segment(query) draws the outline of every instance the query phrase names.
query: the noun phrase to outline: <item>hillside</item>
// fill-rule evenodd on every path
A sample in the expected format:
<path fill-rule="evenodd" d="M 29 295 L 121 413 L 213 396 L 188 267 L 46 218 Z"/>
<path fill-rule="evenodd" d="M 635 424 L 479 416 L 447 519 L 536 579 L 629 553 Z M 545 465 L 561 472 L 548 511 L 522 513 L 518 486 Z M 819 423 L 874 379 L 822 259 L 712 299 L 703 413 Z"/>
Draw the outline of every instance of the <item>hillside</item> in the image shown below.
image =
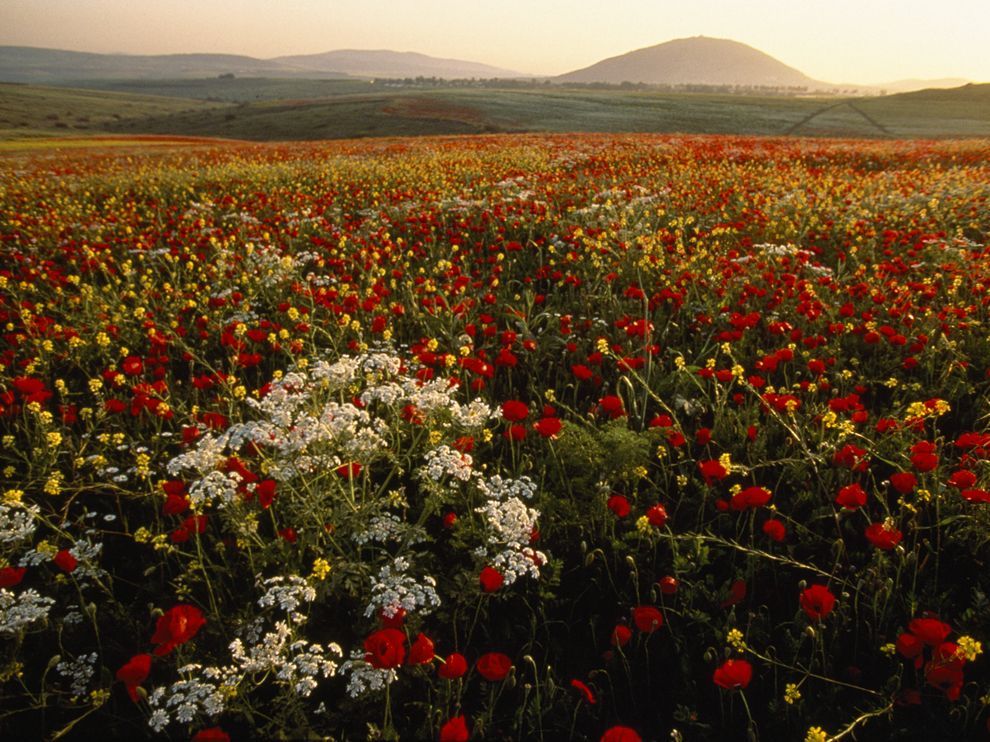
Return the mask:
<path fill-rule="evenodd" d="M 522 73 L 475 62 L 455 59 L 444 59 L 413 52 L 398 52 L 387 50 L 337 50 L 319 54 L 284 56 L 272 60 L 286 65 L 320 71 L 336 71 L 359 77 L 384 77 L 389 78 L 422 77 L 435 77 L 447 79 L 472 78 L 513 78 L 524 77 Z"/>
<path fill-rule="evenodd" d="M 29 47 L 0 46 L 0 81 L 48 84 L 55 84 L 86 80 L 109 79 L 158 79 L 212 77 L 220 75 L 279 77 L 293 76 L 320 77 L 347 77 L 341 73 L 315 70 L 301 70 L 285 63 L 239 55 L 219 54 L 113 55 Z"/>
<path fill-rule="evenodd" d="M 604 83 L 619 84 L 626 82 L 666 85 L 723 85 L 757 87 L 799 87 L 811 90 L 830 89 L 831 85 L 814 80 L 795 69 L 756 49 L 735 41 L 700 36 L 671 41 L 603 60 L 588 67 L 558 76 L 554 81 L 562 83 Z"/>

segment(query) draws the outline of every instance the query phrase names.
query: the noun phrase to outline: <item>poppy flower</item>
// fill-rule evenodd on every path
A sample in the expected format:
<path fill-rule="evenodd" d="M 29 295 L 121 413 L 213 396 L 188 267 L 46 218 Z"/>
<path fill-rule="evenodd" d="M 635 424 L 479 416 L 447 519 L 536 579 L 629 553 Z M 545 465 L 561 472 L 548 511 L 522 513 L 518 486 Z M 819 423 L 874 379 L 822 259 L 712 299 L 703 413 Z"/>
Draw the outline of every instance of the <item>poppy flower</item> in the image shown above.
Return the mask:
<path fill-rule="evenodd" d="M 865 528 L 865 536 L 870 543 L 875 547 L 882 550 L 889 550 L 894 548 L 902 539 L 902 532 L 892 526 L 888 527 L 885 523 L 874 523 Z"/>
<path fill-rule="evenodd" d="M 727 608 L 742 602 L 745 598 L 747 594 L 747 585 L 745 580 L 737 579 L 730 584 L 729 591 L 729 595 L 720 604 L 720 608 Z"/>
<path fill-rule="evenodd" d="M 923 472 L 927 472 L 931 471 L 937 467 L 940 459 L 937 455 L 937 446 L 933 443 L 926 441 L 921 441 L 912 445 L 910 459 L 912 466 L 916 471 Z"/>
<path fill-rule="evenodd" d="M 953 472 L 947 480 L 948 484 L 959 489 L 965 489 L 970 488 L 977 482 L 977 475 L 970 470 L 960 469 Z"/>
<path fill-rule="evenodd" d="M 698 462 L 698 468 L 707 485 L 711 485 L 716 481 L 721 480 L 728 476 L 728 471 L 718 459 L 709 459 Z"/>
<path fill-rule="evenodd" d="M 864 471 L 869 468 L 869 463 L 866 450 L 854 444 L 847 444 L 833 454 L 833 461 L 836 465 L 856 471 Z"/>
<path fill-rule="evenodd" d="M 763 533 L 767 535 L 772 540 L 776 542 L 781 542 L 785 540 L 787 533 L 785 524 L 781 521 L 777 519 L 770 519 L 763 523 L 762 528 Z"/>
<path fill-rule="evenodd" d="M 119 668 L 116 674 L 116 679 L 124 683 L 128 694 L 132 701 L 136 703 L 140 700 L 137 693 L 137 689 L 144 681 L 150 672 L 151 662 L 152 658 L 150 654 L 139 654 L 132 657 L 126 664 Z"/>
<path fill-rule="evenodd" d="M 831 613 L 834 607 L 836 599 L 833 593 L 826 586 L 817 584 L 809 587 L 802 592 L 800 598 L 800 606 L 810 619 L 816 621 L 823 619 Z"/>
<path fill-rule="evenodd" d="M 221 728 L 217 726 L 198 731 L 192 738 L 192 742 L 230 742 L 230 736 Z"/>
<path fill-rule="evenodd" d="M 650 525 L 659 528 L 663 527 L 666 522 L 668 516 L 666 510 L 662 504 L 657 503 L 646 510 L 646 517 Z"/>
<path fill-rule="evenodd" d="M 963 683 L 963 671 L 964 661 L 958 654 L 958 646 L 952 642 L 945 642 L 934 648 L 931 659 L 925 666 L 925 679 L 928 684 L 944 692 L 948 700 L 954 701 L 959 699 Z"/>
<path fill-rule="evenodd" d="M 7 566 L 0 569 L 0 588 L 7 588 L 15 586 L 21 582 L 26 572 L 26 567 L 19 567 Z"/>
<path fill-rule="evenodd" d="M 562 423 L 557 417 L 544 417 L 532 425 L 539 435 L 545 438 L 552 438 L 558 435 L 562 428 Z"/>
<path fill-rule="evenodd" d="M 714 671 L 713 682 L 720 687 L 728 690 L 745 689 L 751 681 L 753 669 L 751 664 L 747 660 L 741 659 L 728 659 Z"/>
<path fill-rule="evenodd" d="M 625 415 L 624 407 L 621 398 L 615 395 L 605 395 L 599 401 L 599 409 L 611 419 L 615 419 Z"/>
<path fill-rule="evenodd" d="M 663 616 L 660 610 L 653 606 L 637 606 L 632 610 L 633 621 L 639 631 L 645 633 L 652 633 L 663 626 Z"/>
<path fill-rule="evenodd" d="M 668 575 L 661 578 L 657 583 L 659 587 L 661 594 L 666 595 L 671 595 L 676 594 L 679 586 L 679 582 L 675 577 Z"/>
<path fill-rule="evenodd" d="M 374 667 L 380 669 L 387 669 L 399 666 L 403 663 L 406 655 L 405 643 L 406 639 L 404 632 L 394 628 L 386 628 L 375 631 L 364 640 L 363 646 L 366 653 L 365 660 Z"/>
<path fill-rule="evenodd" d="M 632 728 L 620 725 L 616 725 L 605 731 L 598 742 L 641 742 L 641 736 Z"/>
<path fill-rule="evenodd" d="M 351 462 L 341 465 L 335 469 L 335 473 L 342 478 L 347 479 L 353 479 L 360 475 L 363 466 L 357 462 Z"/>
<path fill-rule="evenodd" d="M 907 659 L 919 658 L 924 648 L 924 642 L 911 632 L 904 632 L 898 635 L 895 645 L 897 652 Z"/>
<path fill-rule="evenodd" d="M 730 506 L 732 510 L 740 511 L 748 509 L 753 509 L 764 506 L 770 500 L 772 495 L 770 491 L 762 487 L 752 486 L 741 490 L 733 495 L 730 501 Z"/>
<path fill-rule="evenodd" d="M 951 626 L 933 617 L 913 618 L 908 625 L 908 630 L 919 639 L 926 644 L 930 646 L 936 646 L 944 642 L 952 630 Z"/>
<path fill-rule="evenodd" d="M 61 549 L 53 558 L 53 562 L 66 573 L 71 573 L 78 567 L 78 559 L 66 549 Z"/>
<path fill-rule="evenodd" d="M 481 571 L 479 578 L 481 586 L 484 592 L 489 593 L 497 591 L 504 583 L 504 577 L 502 573 L 490 566 L 486 566 Z"/>
<path fill-rule="evenodd" d="M 613 646 L 621 647 L 626 645 L 632 637 L 632 631 L 624 624 L 617 624 L 614 628 L 611 635 L 610 641 Z"/>
<path fill-rule="evenodd" d="M 454 652 L 448 655 L 441 664 L 437 667 L 437 675 L 443 679 L 452 680 L 463 676 L 466 672 L 468 667 L 466 659 L 462 654 Z"/>
<path fill-rule="evenodd" d="M 854 483 L 840 488 L 835 499 L 835 503 L 848 510 L 854 510 L 859 508 L 866 504 L 867 495 L 859 483 Z"/>
<path fill-rule="evenodd" d="M 509 400 L 502 403 L 501 408 L 502 417 L 507 421 L 513 423 L 518 423 L 523 421 L 528 417 L 529 413 L 528 405 L 518 400 Z"/>
<path fill-rule="evenodd" d="M 476 668 L 481 676 L 485 679 L 492 682 L 496 682 L 504 679 L 512 667 L 512 661 L 508 656 L 502 653 L 494 652 L 490 652 L 480 656 L 476 662 Z"/>
<path fill-rule="evenodd" d="M 461 715 L 450 719 L 440 728 L 439 738 L 440 742 L 467 742 L 470 736 L 465 717 Z"/>
<path fill-rule="evenodd" d="M 587 702 L 592 705 L 596 704 L 597 700 L 594 694 L 586 684 L 580 680 L 576 679 L 572 679 L 569 684 L 581 693 Z"/>
<path fill-rule="evenodd" d="M 427 664 L 433 660 L 434 656 L 434 642 L 421 632 L 420 632 L 412 643 L 406 660 L 406 664 L 411 665 L 416 665 Z"/>
<path fill-rule="evenodd" d="M 158 619 L 155 631 L 151 639 L 152 643 L 159 645 L 153 651 L 156 656 L 163 656 L 179 645 L 188 641 L 193 638 L 206 621 L 200 609 L 194 606 L 185 604 L 179 604 L 169 609 Z"/>
<path fill-rule="evenodd" d="M 898 472 L 890 476 L 889 480 L 891 485 L 895 491 L 902 495 L 908 494 L 914 489 L 917 484 L 917 478 L 912 472 Z"/>
<path fill-rule="evenodd" d="M 607 505 L 608 509 L 612 511 L 617 518 L 624 518 L 629 515 L 631 508 L 629 501 L 625 496 L 618 494 L 613 494 L 608 498 Z"/>

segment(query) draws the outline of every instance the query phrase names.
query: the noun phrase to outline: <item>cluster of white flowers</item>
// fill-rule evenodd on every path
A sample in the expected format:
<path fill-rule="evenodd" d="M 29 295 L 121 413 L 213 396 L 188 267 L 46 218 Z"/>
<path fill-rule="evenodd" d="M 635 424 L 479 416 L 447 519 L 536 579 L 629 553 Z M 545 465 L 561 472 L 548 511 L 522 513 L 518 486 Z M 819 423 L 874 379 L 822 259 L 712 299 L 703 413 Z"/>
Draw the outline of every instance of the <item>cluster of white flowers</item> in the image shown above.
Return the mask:
<path fill-rule="evenodd" d="M 365 616 L 370 617 L 380 613 L 391 619 L 401 609 L 409 613 L 419 610 L 428 611 L 438 607 L 441 601 L 436 589 L 436 580 L 431 576 L 424 576 L 420 582 L 406 573 L 411 565 L 406 557 L 399 557 L 380 569 L 377 579 L 372 580 L 371 600 L 365 611 Z"/>
<path fill-rule="evenodd" d="M 107 572 L 98 566 L 97 563 L 103 547 L 102 543 L 93 543 L 87 540 L 77 539 L 68 550 L 71 555 L 76 558 L 78 563 L 76 568 L 73 572 L 73 576 L 78 582 L 88 578 L 99 579 L 106 576 Z"/>
<path fill-rule="evenodd" d="M 173 719 L 183 724 L 190 724 L 200 715 L 210 717 L 220 715 L 224 709 L 224 698 L 223 685 L 236 685 L 235 679 L 221 680 L 223 679 L 206 680 L 191 678 L 177 681 L 167 688 L 163 687 L 156 688 L 151 694 L 148 699 L 152 712 L 148 724 L 157 732 L 161 732 Z M 201 670 L 200 665 L 187 665 L 180 669 L 180 673 L 187 674 Z"/>
<path fill-rule="evenodd" d="M 383 689 L 398 678 L 395 668 L 376 668 L 366 661 L 364 650 L 356 649 L 351 652 L 350 659 L 340 666 L 340 674 L 348 676 L 347 693 L 352 698 L 357 698 L 367 693 Z"/>
<path fill-rule="evenodd" d="M 305 579 L 297 575 L 276 576 L 260 582 L 260 586 L 265 587 L 266 591 L 257 602 L 261 608 L 277 607 L 286 613 L 292 623 L 299 624 L 306 622 L 306 616 L 297 610 L 304 603 L 311 603 L 316 597 L 316 591 Z"/>
<path fill-rule="evenodd" d="M 64 677 L 71 681 L 70 689 L 73 695 L 78 697 L 84 695 L 95 672 L 95 666 L 98 656 L 96 652 L 81 655 L 73 660 L 62 660 L 57 663 L 55 669 Z"/>
<path fill-rule="evenodd" d="M 504 479 L 499 475 L 494 475 L 485 480 L 481 480 L 477 483 L 479 489 L 485 497 L 491 500 L 506 500 L 512 498 L 520 498 L 524 500 L 530 500 L 535 495 L 537 488 L 536 484 L 528 477 L 524 475 L 516 479 Z"/>
<path fill-rule="evenodd" d="M 362 545 L 372 542 L 383 543 L 404 541 L 408 544 L 420 543 L 426 540 L 427 536 L 423 528 L 406 523 L 393 513 L 386 513 L 382 515 L 371 516 L 367 529 L 356 532 L 352 537 L 355 542 Z"/>
<path fill-rule="evenodd" d="M 37 505 L 0 503 L 0 544 L 15 544 L 28 540 L 33 536 L 35 529 L 35 521 L 41 512 Z"/>
<path fill-rule="evenodd" d="M 5 588 L 0 588 L 0 634 L 15 634 L 26 628 L 37 621 L 46 619 L 54 603 L 53 599 L 40 595 L 34 588 L 27 589 L 17 594 Z"/>
<path fill-rule="evenodd" d="M 299 639 L 296 633 L 306 621 L 306 615 L 298 610 L 304 604 L 316 600 L 316 590 L 298 574 L 257 580 L 258 587 L 266 590 L 257 601 L 259 607 L 284 611 L 288 620 L 276 620 L 269 631 L 265 631 L 265 621 L 260 618 L 248 624 L 241 636 L 230 643 L 231 664 L 220 667 L 190 664 L 179 670 L 188 677 L 167 687 L 158 687 L 149 698 L 152 714 L 148 723 L 157 731 L 161 731 L 174 720 L 187 724 L 199 714 L 212 716 L 223 712 L 225 695 L 236 695 L 236 689 L 249 677 L 275 677 L 278 683 L 289 687 L 300 697 L 309 697 L 317 686 L 319 677 L 327 678 L 337 674 L 337 661 L 342 655 L 342 649 L 333 642 L 325 646 Z"/>
<path fill-rule="evenodd" d="M 294 638 L 293 629 L 287 621 L 275 622 L 274 630 L 266 633 L 257 641 L 246 647 L 241 639 L 234 640 L 229 646 L 238 676 L 272 674 L 281 681 L 291 687 L 297 695 L 308 697 L 317 686 L 317 677 L 321 676 L 325 678 L 333 676 L 337 670 L 336 658 L 342 655 L 340 647 L 334 644 L 323 646 Z"/>
<path fill-rule="evenodd" d="M 504 575 L 505 585 L 511 585 L 517 578 L 527 575 L 535 579 L 539 577 L 539 567 L 546 563 L 547 556 L 529 546 L 539 518 L 539 511 L 526 505 L 521 498 L 532 499 L 537 487 L 527 476 L 516 479 L 503 479 L 497 475 L 479 483 L 479 489 L 489 498 L 485 504 L 474 510 L 484 516 L 488 529 L 487 548 L 478 549 L 479 556 L 483 556 Z"/>
<path fill-rule="evenodd" d="M 473 473 L 473 459 L 469 454 L 460 452 L 446 445 L 441 445 L 425 454 L 425 463 L 417 471 L 417 476 L 422 479 L 439 483 L 444 477 L 450 477 L 463 482 L 469 481 Z"/>

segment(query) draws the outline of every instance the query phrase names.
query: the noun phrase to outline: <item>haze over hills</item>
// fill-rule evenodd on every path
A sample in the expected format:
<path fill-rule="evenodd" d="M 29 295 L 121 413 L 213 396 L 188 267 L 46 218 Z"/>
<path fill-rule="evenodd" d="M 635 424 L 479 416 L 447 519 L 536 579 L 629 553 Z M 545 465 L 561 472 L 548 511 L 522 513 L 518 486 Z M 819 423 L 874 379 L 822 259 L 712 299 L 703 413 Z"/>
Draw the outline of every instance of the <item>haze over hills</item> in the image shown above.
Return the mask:
<path fill-rule="evenodd" d="M 215 54 L 133 55 L 102 54 L 30 47 L 0 46 L 0 80 L 7 82 L 54 84 L 85 80 L 112 79 L 164 79 L 214 77 L 223 74 L 260 77 L 297 77 L 342 78 L 348 76 L 342 73 L 314 70 L 302 70 L 281 62 L 257 59 L 241 55 Z"/>
<path fill-rule="evenodd" d="M 224 77 L 311 80 L 368 80 L 376 78 L 517 79 L 533 76 L 473 61 L 439 58 L 413 52 L 381 50 L 337 50 L 318 54 L 292 55 L 266 59 L 227 54 L 121 55 L 14 46 L 0 46 L 0 81 L 8 82 L 109 88 L 127 81 L 176 81 Z M 788 89 L 802 92 L 875 94 L 958 86 L 969 81 L 956 79 L 895 81 L 881 84 L 846 83 L 839 85 L 818 81 L 764 53 L 740 42 L 703 36 L 670 41 L 611 58 L 547 80 L 558 84 L 589 83 L 621 84 L 626 82 L 673 87 L 693 85 Z"/>
<path fill-rule="evenodd" d="M 357 77 L 434 77 L 450 79 L 467 78 L 523 78 L 521 73 L 471 61 L 438 58 L 412 52 L 340 50 L 319 54 L 289 56 L 266 60 L 240 55 L 212 54 L 136 55 L 102 54 L 30 47 L 0 46 L 0 81 L 49 84 L 69 83 L 76 81 L 135 79 L 183 79 L 233 75 L 239 77 L 292 77 L 317 79 Z"/>
<path fill-rule="evenodd" d="M 352 76 L 398 78 L 423 76 L 450 79 L 473 78 L 516 78 L 529 76 L 519 72 L 476 62 L 454 59 L 442 59 L 414 52 L 398 52 L 387 50 L 353 50 L 347 49 L 317 54 L 276 57 L 273 61 L 297 67 L 316 70 L 341 72 Z"/>
<path fill-rule="evenodd" d="M 835 87 L 829 83 L 820 82 L 758 50 L 736 41 L 701 36 L 674 40 L 603 60 L 588 67 L 557 76 L 554 81 L 565 83 L 599 83 L 620 84 L 624 82 L 664 85 L 712 85 L 794 87 L 826 90 Z"/>

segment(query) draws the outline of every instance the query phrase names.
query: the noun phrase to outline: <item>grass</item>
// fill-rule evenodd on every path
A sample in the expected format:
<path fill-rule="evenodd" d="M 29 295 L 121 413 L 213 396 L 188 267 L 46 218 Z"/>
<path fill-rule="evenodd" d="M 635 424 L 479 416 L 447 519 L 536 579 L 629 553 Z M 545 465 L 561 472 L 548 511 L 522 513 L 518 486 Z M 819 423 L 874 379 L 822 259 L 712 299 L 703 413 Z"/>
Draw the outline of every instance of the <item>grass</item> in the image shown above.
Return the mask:
<path fill-rule="evenodd" d="M 204 111 L 216 108 L 218 104 L 197 100 L 165 98 L 160 96 L 125 94 L 109 92 L 0 83 L 0 139 L 15 139 L 29 137 L 76 135 L 108 132 L 115 123 L 126 120 L 137 121 L 150 117 L 159 118 L 182 112 Z"/>
<path fill-rule="evenodd" d="M 368 90 L 367 81 L 246 79 L 120 82 L 126 93 L 0 84 L 0 139 L 83 133 L 145 134 L 229 138 L 260 141 L 514 132 L 630 132 L 822 136 L 866 138 L 990 137 L 990 85 L 971 85 L 963 88 L 863 99 L 804 98 L 677 93 L 536 86 L 527 89 L 447 88 Z M 177 97 L 137 94 L 138 90 L 172 93 Z M 224 97 L 228 102 L 191 100 L 204 97 Z"/>

